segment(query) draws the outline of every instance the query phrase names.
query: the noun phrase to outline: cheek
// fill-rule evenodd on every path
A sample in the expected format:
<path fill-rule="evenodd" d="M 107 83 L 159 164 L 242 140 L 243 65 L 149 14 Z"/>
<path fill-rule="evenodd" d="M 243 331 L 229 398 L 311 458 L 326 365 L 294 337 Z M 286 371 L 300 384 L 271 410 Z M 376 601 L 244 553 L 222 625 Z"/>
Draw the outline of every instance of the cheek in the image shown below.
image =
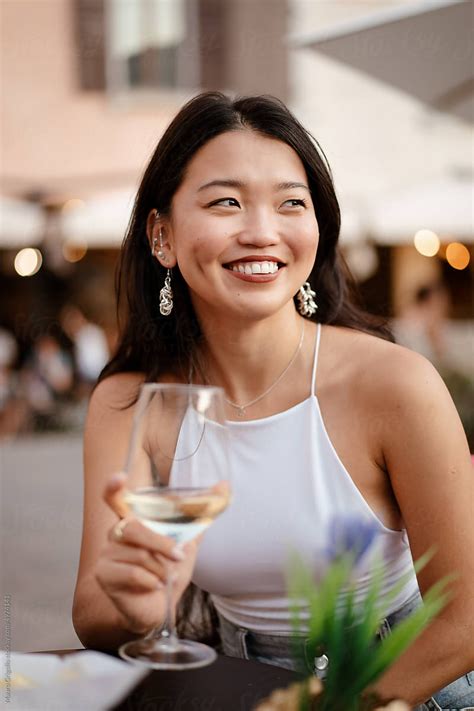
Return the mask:
<path fill-rule="evenodd" d="M 221 254 L 225 251 L 229 236 L 222 232 L 222 228 L 217 231 L 208 226 L 200 225 L 194 223 L 188 226 L 185 239 L 180 240 L 176 239 L 176 254 L 178 261 L 181 259 L 192 260 L 194 263 L 204 265 L 219 260 Z"/>
<path fill-rule="evenodd" d="M 308 227 L 307 234 L 307 239 L 309 248 L 316 252 L 318 247 L 319 241 L 319 227 L 318 223 L 316 219 L 313 219 Z"/>
<path fill-rule="evenodd" d="M 302 256 L 315 256 L 319 241 L 319 233 L 317 225 L 311 224 L 300 230 L 297 237 L 294 241 L 293 246 L 296 252 Z"/>
<path fill-rule="evenodd" d="M 313 253 L 315 257 L 316 255 L 319 244 L 319 233 L 315 236 L 313 235 L 311 243 L 312 254 Z"/>
<path fill-rule="evenodd" d="M 188 274 L 190 277 L 200 271 L 207 270 L 208 266 L 213 266 L 218 263 L 220 255 L 223 249 L 222 239 L 217 239 L 207 231 L 204 232 L 196 230 L 187 236 L 186 240 L 177 241 L 176 248 L 176 254 L 177 260 L 183 275 Z"/>

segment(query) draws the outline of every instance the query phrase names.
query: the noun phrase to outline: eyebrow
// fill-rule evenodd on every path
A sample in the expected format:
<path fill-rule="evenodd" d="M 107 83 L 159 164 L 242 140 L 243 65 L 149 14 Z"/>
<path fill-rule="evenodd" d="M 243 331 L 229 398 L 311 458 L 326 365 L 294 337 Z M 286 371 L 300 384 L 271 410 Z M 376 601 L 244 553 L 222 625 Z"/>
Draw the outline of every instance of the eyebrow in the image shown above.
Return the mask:
<path fill-rule="evenodd" d="M 228 187 L 241 189 L 246 187 L 246 184 L 239 180 L 233 179 L 216 179 L 203 185 L 198 188 L 198 192 L 199 192 L 211 187 Z M 276 184 L 273 188 L 277 191 L 281 191 L 297 188 L 302 188 L 310 192 L 309 188 L 305 183 L 291 181 L 289 182 L 284 182 Z"/>

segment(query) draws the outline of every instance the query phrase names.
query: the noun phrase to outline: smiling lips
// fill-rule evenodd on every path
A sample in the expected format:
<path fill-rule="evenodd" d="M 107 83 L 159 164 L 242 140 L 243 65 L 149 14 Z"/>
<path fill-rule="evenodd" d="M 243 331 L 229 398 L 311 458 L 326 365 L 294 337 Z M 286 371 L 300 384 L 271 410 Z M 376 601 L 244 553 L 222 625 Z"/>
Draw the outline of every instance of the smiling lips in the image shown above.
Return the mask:
<path fill-rule="evenodd" d="M 229 268 L 233 271 L 248 274 L 271 274 L 278 271 L 278 263 L 271 261 L 263 261 L 259 262 L 241 262 L 232 264 Z"/>
<path fill-rule="evenodd" d="M 285 265 L 273 260 L 250 261 L 249 259 L 242 261 L 238 261 L 227 264 L 225 268 L 229 270 L 238 277 L 248 281 L 266 281 L 273 280 L 272 277 L 275 278 L 279 269 Z"/>

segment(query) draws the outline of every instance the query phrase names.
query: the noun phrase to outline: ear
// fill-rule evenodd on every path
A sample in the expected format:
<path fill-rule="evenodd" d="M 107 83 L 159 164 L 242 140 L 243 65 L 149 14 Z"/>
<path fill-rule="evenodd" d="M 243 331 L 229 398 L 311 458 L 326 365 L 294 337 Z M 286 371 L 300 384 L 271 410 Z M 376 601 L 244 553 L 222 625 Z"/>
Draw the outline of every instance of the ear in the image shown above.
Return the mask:
<path fill-rule="evenodd" d="M 147 220 L 147 236 L 152 256 L 156 258 L 163 267 L 168 268 L 173 268 L 176 264 L 176 260 L 169 237 L 170 233 L 170 228 L 167 220 L 154 209 L 150 211 Z"/>

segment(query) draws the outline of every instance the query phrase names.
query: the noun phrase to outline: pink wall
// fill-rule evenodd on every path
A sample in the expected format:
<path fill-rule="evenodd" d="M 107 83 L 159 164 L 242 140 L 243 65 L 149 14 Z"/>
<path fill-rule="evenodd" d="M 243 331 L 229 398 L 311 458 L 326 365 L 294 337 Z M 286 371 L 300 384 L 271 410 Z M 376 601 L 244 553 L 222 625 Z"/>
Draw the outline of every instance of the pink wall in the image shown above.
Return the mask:
<path fill-rule="evenodd" d="M 72 1 L 66 0 L 2 0 L 0 4 L 1 36 L 1 157 L 0 172 L 3 192 L 20 195 L 30 190 L 41 189 L 58 198 L 82 197 L 97 190 L 108 189 L 121 185 L 135 184 L 157 139 L 182 101 L 154 101 L 146 106 L 114 106 L 101 92 L 79 92 L 76 68 L 77 53 L 74 37 Z"/>

